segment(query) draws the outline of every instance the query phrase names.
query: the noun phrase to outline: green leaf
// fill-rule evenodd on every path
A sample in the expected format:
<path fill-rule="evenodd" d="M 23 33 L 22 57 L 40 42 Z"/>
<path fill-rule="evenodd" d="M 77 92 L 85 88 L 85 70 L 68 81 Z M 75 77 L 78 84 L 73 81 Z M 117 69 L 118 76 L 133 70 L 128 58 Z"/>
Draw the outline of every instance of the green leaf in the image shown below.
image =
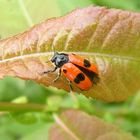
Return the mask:
<path fill-rule="evenodd" d="M 34 25 L 34 24 L 44 20 L 53 16 L 60 16 L 60 10 L 57 4 L 57 2 L 53 1 L 46 0 L 34 1 L 34 2 L 31 0 L 1 0 L 0 3 L 0 9 L 2 13 L 1 12 L 0 19 L 0 34 L 2 38 L 4 38 L 8 36 L 11 36 L 23 31 L 28 28 Z"/>
<path fill-rule="evenodd" d="M 12 101 L 12 103 L 24 103 L 22 104 L 28 103 L 28 100 L 26 96 L 21 96 L 17 98 Z"/>
<path fill-rule="evenodd" d="M 49 135 L 49 140 L 54 140 L 58 139 L 65 140 L 103 140 L 122 140 L 126 139 L 133 140 L 138 140 L 131 135 L 131 134 L 123 132 L 123 131 L 118 128 L 117 127 L 117 126 L 107 123 L 94 116 L 90 116 L 87 114 L 83 112 L 76 110 L 68 110 L 64 112 L 59 116 L 55 115 L 54 116 L 56 123 L 50 130 Z"/>
<path fill-rule="evenodd" d="M 108 9 L 104 7 L 97 7 L 91 6 L 83 9 L 78 9 L 67 15 L 56 19 L 52 19 L 35 26 L 29 30 L 29 31 L 14 37 L 4 40 L 0 41 L 0 49 L 1 54 L 0 56 L 1 60 L 0 65 L 0 78 L 3 78 L 5 76 L 10 75 L 22 78 L 28 80 L 33 80 L 46 86 L 52 85 L 53 86 L 64 89 L 69 91 L 69 87 L 67 81 L 63 76 L 55 83 L 52 82 L 55 77 L 57 76 L 57 72 L 52 74 L 45 75 L 41 75 L 42 72 L 53 68 L 53 65 L 44 63 L 53 56 L 52 45 L 54 45 L 56 51 L 62 51 L 68 53 L 74 53 L 82 56 L 89 59 L 93 63 L 98 66 L 99 72 L 100 81 L 97 85 L 93 84 L 93 86 L 90 90 L 86 91 L 81 91 L 73 84 L 74 91 L 84 94 L 85 96 L 99 99 L 110 102 L 116 101 L 116 102 L 125 100 L 129 96 L 135 93 L 140 87 L 139 85 L 140 81 L 140 43 L 139 39 L 140 35 L 140 14 L 132 12 L 119 10 L 115 9 Z"/>
<path fill-rule="evenodd" d="M 36 123 L 38 120 L 37 115 L 35 113 L 29 112 L 25 113 L 17 112 L 15 113 L 11 113 L 11 115 L 16 121 L 20 123 L 29 125 L 32 124 Z"/>
<path fill-rule="evenodd" d="M 62 15 L 78 7 L 83 7 L 91 4 L 93 3 L 89 0 L 83 1 L 84 0 L 80 0 L 74 1 L 76 0 L 71 0 L 70 2 L 63 0 L 52 0 L 54 1 L 46 0 L 35 1 L 29 0 L 1 0 L 0 3 L 0 9 L 2 13 L 1 12 L 0 19 L 0 36 L 3 38 L 14 35 L 20 32 L 22 32 L 26 29 L 42 21 L 52 17 L 57 17 Z"/>
<path fill-rule="evenodd" d="M 122 0 L 117 1 L 107 0 L 91 0 L 94 2 L 99 5 L 104 6 L 115 8 L 125 9 L 129 10 L 133 10 L 134 11 L 139 10 L 137 7 L 138 3 L 133 1 L 136 1 L 134 0 L 126 0 L 128 1 Z"/>
<path fill-rule="evenodd" d="M 48 133 L 47 133 L 50 127 L 51 127 L 51 123 L 46 123 L 48 124 L 44 126 L 40 128 L 39 128 L 31 133 L 28 134 L 24 136 L 21 140 L 48 140 Z"/>
<path fill-rule="evenodd" d="M 40 119 L 45 122 L 48 123 L 49 122 L 53 122 L 54 121 L 52 116 L 52 112 L 44 112 L 40 114 Z"/>
<path fill-rule="evenodd" d="M 73 10 L 74 9 L 78 8 L 82 8 L 90 5 L 93 4 L 91 0 L 71 0 L 70 2 L 65 0 L 57 0 L 57 5 L 60 7 L 61 15 L 63 15 Z"/>
<path fill-rule="evenodd" d="M 62 101 L 63 99 L 59 96 L 52 96 L 48 98 L 47 99 L 47 106 L 46 111 L 50 112 L 54 112 L 59 110 L 59 109 L 62 105 Z"/>

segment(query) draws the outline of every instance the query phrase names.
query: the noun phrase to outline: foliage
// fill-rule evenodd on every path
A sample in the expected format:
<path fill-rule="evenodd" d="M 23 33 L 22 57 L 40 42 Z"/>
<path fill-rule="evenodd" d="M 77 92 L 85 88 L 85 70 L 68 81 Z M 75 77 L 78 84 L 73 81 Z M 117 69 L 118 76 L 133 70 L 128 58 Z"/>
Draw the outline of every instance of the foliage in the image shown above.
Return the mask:
<path fill-rule="evenodd" d="M 45 61 L 49 61 L 53 54 L 52 47 L 54 45 L 55 50 L 61 52 L 61 51 L 70 52 L 76 53 L 87 58 L 98 67 L 99 73 L 100 82 L 98 84 L 94 84 L 90 90 L 86 91 L 80 91 L 73 83 L 73 88 L 75 92 L 81 93 L 88 97 L 99 99 L 109 102 L 117 102 L 125 100 L 128 96 L 134 94 L 139 88 L 140 77 L 139 66 L 140 61 L 139 57 L 140 53 L 140 44 L 139 40 L 140 34 L 139 27 L 140 29 L 140 14 L 114 9 L 109 9 L 102 7 L 91 6 L 83 9 L 76 10 L 65 16 L 60 18 L 52 19 L 37 25 L 25 32 L 16 36 L 0 41 L 1 51 L 2 52 L 0 56 L 1 60 L 0 65 L 0 77 L 2 78 L 6 76 L 13 76 L 21 78 L 25 80 L 33 80 L 37 82 L 46 86 L 53 86 L 64 89 L 68 91 L 69 87 L 66 81 L 67 81 L 65 77 L 61 76 L 57 82 L 51 82 L 57 75 L 56 71 L 52 74 L 42 74 L 45 70 L 53 69 L 53 65 L 49 63 L 45 63 Z M 129 71 L 129 73 L 125 72 Z"/>
<path fill-rule="evenodd" d="M 78 140 L 82 139 L 87 140 L 105 140 L 110 139 L 110 140 L 114 139 L 119 140 L 123 139 L 136 140 L 134 137 L 121 131 L 116 127 L 114 125 L 108 124 L 95 117 L 88 116 L 88 115 L 80 111 L 72 110 L 68 110 L 62 113 L 60 117 L 54 116 L 54 117 L 56 120 L 56 124 L 51 128 L 50 133 L 50 137 L 49 135 L 50 140 L 60 139 L 63 140 L 68 139 L 66 140 L 71 140 L 73 139 Z"/>
<path fill-rule="evenodd" d="M 9 114 L 1 112 L 0 122 L 1 126 L 0 131 L 0 138 L 6 140 L 14 140 L 18 139 L 25 140 L 30 140 L 47 139 L 49 130 L 54 123 L 53 121 L 57 122 L 54 114 L 58 114 L 66 109 L 72 108 L 81 110 L 93 116 L 103 119 L 104 121 L 114 123 L 118 126 L 124 131 L 130 132 L 137 137 L 140 138 L 139 130 L 140 122 L 140 118 L 139 120 L 140 113 L 139 109 L 140 105 L 140 93 L 135 91 L 127 91 L 131 94 L 137 94 L 133 97 L 129 98 L 128 100 L 122 103 L 109 103 L 111 104 L 104 103 L 98 100 L 85 98 L 83 95 L 70 95 L 66 92 L 62 90 L 58 90 L 51 87 L 46 89 L 46 88 L 31 81 L 26 81 L 26 82 L 16 78 L 6 77 L 5 79 L 0 81 L 0 102 L 8 102 L 9 108 L 7 108 L 8 111 L 17 110 Z M 126 1 L 122 0 L 118 1 L 104 0 L 101 1 L 97 0 L 76 0 L 67 1 L 63 0 L 43 1 L 34 1 L 32 5 L 32 0 L 24 0 L 26 1 L 18 0 L 14 1 L 2 0 L 0 3 L 0 7 L 2 12 L 0 15 L 0 23 L 1 37 L 4 38 L 8 37 L 23 31 L 31 26 L 44 20 L 47 18 L 63 15 L 72 10 L 78 7 L 84 7 L 89 5 L 93 2 L 95 4 L 101 5 L 105 5 L 109 7 L 114 7 L 136 11 L 139 11 L 139 0 L 132 0 Z M 129 65 L 126 70 L 132 77 L 130 77 L 128 82 L 124 87 L 131 88 L 127 85 L 130 81 L 133 82 L 132 87 L 136 85 L 139 81 L 139 68 L 137 62 L 130 61 Z M 121 61 L 117 66 L 115 60 L 110 60 L 110 65 L 113 61 L 114 68 L 112 72 L 116 75 L 114 79 L 111 77 L 111 81 L 116 80 L 117 75 L 121 74 L 120 78 L 120 83 L 116 86 L 124 86 L 121 82 L 125 78 L 125 74 L 124 67 L 120 67 L 125 64 Z M 119 53 L 123 52 L 122 56 L 131 56 L 137 59 L 140 51 L 131 49 L 132 50 L 117 52 Z M 122 74 L 113 71 L 117 68 L 122 71 Z M 70 113 L 70 116 L 73 115 L 72 119 L 75 119 L 76 115 L 76 111 L 75 113 Z M 111 54 L 116 54 L 116 49 L 112 50 Z M 28 112 L 27 112 L 27 107 L 23 105 L 25 102 L 28 106 Z M 2 104 L 0 108 L 1 109 L 6 105 Z M 78 129 L 73 131 L 74 132 L 79 131 L 79 127 Z M 37 108 L 39 109 L 34 112 L 33 110 Z M 124 94 L 119 92 L 118 92 L 119 95 Z M 106 85 L 110 86 L 110 82 Z M 81 119 L 83 122 L 84 118 Z M 132 67 L 134 71 L 130 68 Z M 126 92 L 127 96 L 129 94 Z M 73 122 L 71 120 L 69 123 Z M 116 61 L 120 61 L 119 59 Z"/>

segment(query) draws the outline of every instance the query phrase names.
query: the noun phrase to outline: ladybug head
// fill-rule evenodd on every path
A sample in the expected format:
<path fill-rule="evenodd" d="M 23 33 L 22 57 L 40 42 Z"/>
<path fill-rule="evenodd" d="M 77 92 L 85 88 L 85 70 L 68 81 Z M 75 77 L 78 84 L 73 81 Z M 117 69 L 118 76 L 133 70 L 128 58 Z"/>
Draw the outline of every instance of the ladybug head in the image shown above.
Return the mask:
<path fill-rule="evenodd" d="M 52 56 L 51 62 L 55 64 L 56 66 L 60 68 L 61 67 L 66 63 L 69 61 L 68 55 L 67 54 L 55 52 L 53 58 Z"/>

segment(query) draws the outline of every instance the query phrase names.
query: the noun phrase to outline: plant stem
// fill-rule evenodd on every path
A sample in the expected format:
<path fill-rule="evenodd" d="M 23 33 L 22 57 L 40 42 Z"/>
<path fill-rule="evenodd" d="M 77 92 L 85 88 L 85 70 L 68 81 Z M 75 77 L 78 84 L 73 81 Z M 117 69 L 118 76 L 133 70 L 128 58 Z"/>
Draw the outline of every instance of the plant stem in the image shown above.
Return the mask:
<path fill-rule="evenodd" d="M 39 111 L 43 111 L 46 107 L 47 106 L 39 104 L 31 103 L 24 104 L 16 103 L 2 102 L 0 102 L 0 111 L 4 111 L 15 112 L 22 112 L 33 111 L 34 112 Z"/>

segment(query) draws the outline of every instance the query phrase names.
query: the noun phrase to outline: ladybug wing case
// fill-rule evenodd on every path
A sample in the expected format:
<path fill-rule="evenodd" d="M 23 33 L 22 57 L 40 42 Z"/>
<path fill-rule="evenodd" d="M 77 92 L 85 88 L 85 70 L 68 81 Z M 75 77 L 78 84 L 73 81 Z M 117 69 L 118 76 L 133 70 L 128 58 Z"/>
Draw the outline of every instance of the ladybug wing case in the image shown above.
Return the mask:
<path fill-rule="evenodd" d="M 91 86 L 92 88 L 92 83 L 88 76 L 78 68 L 78 67 L 71 63 L 67 63 L 65 64 L 61 67 L 61 71 L 65 77 L 73 83 L 77 85 L 76 86 L 82 90 L 88 90 Z"/>
<path fill-rule="evenodd" d="M 69 61 L 74 64 L 84 68 L 85 69 L 89 71 L 91 71 L 97 74 L 98 74 L 97 66 L 93 64 L 91 64 L 89 60 L 85 59 L 78 55 L 73 54 L 69 54 Z"/>
<path fill-rule="evenodd" d="M 78 55 L 73 54 L 69 54 L 69 61 L 76 66 L 86 75 L 87 75 L 88 78 L 95 84 L 97 84 L 99 82 L 98 71 L 97 66 L 91 63 L 86 59 L 85 59 Z"/>

